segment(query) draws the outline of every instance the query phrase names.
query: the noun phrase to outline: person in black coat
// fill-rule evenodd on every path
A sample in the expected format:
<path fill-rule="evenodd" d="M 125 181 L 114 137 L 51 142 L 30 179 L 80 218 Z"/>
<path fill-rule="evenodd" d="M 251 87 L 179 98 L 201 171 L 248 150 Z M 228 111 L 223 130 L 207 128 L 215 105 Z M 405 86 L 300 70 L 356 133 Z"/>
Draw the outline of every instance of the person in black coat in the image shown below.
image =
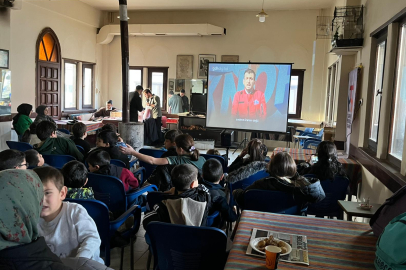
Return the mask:
<path fill-rule="evenodd" d="M 138 122 L 138 112 L 140 112 L 143 110 L 142 103 L 141 95 L 143 90 L 143 88 L 141 85 L 137 85 L 139 86 L 136 86 L 136 90 L 133 97 L 130 102 L 130 122 Z"/>
<path fill-rule="evenodd" d="M 261 140 L 257 139 L 252 139 L 248 144 L 247 146 L 228 168 L 228 173 L 230 173 L 234 171 L 255 161 L 264 161 L 267 155 L 268 150 L 265 144 L 263 144 Z"/>
<path fill-rule="evenodd" d="M 256 181 L 244 190 L 240 189 L 235 190 L 233 193 L 235 200 L 241 208 L 244 208 L 244 195 L 247 190 L 257 189 L 262 190 L 280 191 L 288 193 L 294 197 L 295 201 L 302 204 L 303 208 L 309 203 L 315 203 L 325 199 L 325 194 L 319 180 L 315 178 L 304 178 L 297 173 L 296 165 L 292 157 L 287 152 L 279 152 L 270 161 L 268 169 L 270 176 Z"/>
<path fill-rule="evenodd" d="M 181 96 L 182 100 L 182 104 L 183 104 L 182 106 L 183 112 L 188 112 L 189 110 L 189 100 L 187 96 L 185 95 L 185 91 L 183 88 L 180 92 L 179 96 Z"/>

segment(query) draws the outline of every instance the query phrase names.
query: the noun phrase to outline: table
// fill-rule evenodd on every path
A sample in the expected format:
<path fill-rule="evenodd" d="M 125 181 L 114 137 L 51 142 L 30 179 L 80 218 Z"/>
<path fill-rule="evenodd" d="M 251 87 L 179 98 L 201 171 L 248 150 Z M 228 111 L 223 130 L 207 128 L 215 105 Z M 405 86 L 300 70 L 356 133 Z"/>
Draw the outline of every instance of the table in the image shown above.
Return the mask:
<path fill-rule="evenodd" d="M 315 121 L 311 121 L 295 119 L 288 119 L 288 124 L 289 126 L 300 127 L 320 128 L 323 128 L 324 123 L 322 122 Z"/>
<path fill-rule="evenodd" d="M 102 122 L 86 121 L 78 121 L 84 123 L 87 127 L 87 133 L 98 130 L 100 128 L 104 125 Z M 57 120 L 55 121 L 58 127 L 58 128 L 62 128 L 66 129 L 70 131 L 73 126 L 73 125 L 67 123 L 73 120 Z"/>
<path fill-rule="evenodd" d="M 374 269 L 374 263 L 377 237 L 374 236 L 371 229 L 368 224 L 337 220 L 308 217 L 275 214 L 245 210 L 242 214 L 231 250 L 226 263 L 225 270 L 238 269 L 267 269 L 265 266 L 265 259 L 249 256 L 245 254 L 251 235 L 252 227 L 280 232 L 307 235 L 308 245 L 310 265 L 308 266 L 283 262 L 279 262 L 277 269 Z"/>
<path fill-rule="evenodd" d="M 373 206 L 370 210 L 364 210 L 360 208 L 359 207 L 360 202 L 345 201 L 339 200 L 338 199 L 338 204 L 339 204 L 343 211 L 347 213 L 347 219 L 348 221 L 352 221 L 352 217 L 354 216 L 359 217 L 372 218 L 372 217 L 381 205 L 382 204 L 369 204 Z"/>

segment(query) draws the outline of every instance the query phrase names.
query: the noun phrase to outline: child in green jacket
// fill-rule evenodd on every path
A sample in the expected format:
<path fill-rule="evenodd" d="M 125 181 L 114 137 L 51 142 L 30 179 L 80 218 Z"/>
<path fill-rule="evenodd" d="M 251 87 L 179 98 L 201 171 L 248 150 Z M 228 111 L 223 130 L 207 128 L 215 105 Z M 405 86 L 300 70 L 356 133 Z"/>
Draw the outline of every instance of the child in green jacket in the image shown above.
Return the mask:
<path fill-rule="evenodd" d="M 24 103 L 18 106 L 17 109 L 18 114 L 13 117 L 13 126 L 18 136 L 20 142 L 21 138 L 24 133 L 29 127 L 31 125 L 32 121 L 29 117 L 32 109 L 32 105 Z"/>

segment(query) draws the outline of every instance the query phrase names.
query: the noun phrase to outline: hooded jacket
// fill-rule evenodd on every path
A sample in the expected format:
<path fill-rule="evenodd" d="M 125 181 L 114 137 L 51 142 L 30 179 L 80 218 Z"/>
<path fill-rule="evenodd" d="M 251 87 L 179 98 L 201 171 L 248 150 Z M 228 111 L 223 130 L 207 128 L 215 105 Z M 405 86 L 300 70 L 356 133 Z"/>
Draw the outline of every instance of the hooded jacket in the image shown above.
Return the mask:
<path fill-rule="evenodd" d="M 149 223 L 153 221 L 157 221 L 161 222 L 172 223 L 172 221 L 179 221 L 180 219 L 173 218 L 175 216 L 179 217 L 183 215 L 183 220 L 185 225 L 187 221 L 191 221 L 194 225 L 197 219 L 201 220 L 200 226 L 206 226 L 207 218 L 210 209 L 212 205 L 211 202 L 211 197 L 209 192 L 207 188 L 203 185 L 199 185 L 198 187 L 190 189 L 180 194 L 170 195 L 167 196 L 166 199 L 155 205 L 150 213 L 146 214 L 143 223 L 145 229 Z M 184 199 L 189 198 L 197 202 L 206 203 L 204 208 L 197 204 L 194 204 L 187 200 L 183 202 L 179 203 L 179 201 L 171 201 L 173 200 Z M 202 215 L 202 211 L 204 211 Z"/>
<path fill-rule="evenodd" d="M 272 176 L 258 180 L 249 186 L 245 190 L 239 189 L 235 190 L 233 193 L 235 200 L 239 205 L 240 207 L 244 208 L 244 193 L 248 190 L 256 189 L 263 190 L 279 191 L 289 193 L 294 197 L 295 201 L 302 204 L 302 207 L 304 207 L 309 203 L 315 203 L 320 201 L 325 198 L 325 194 L 319 180 L 315 178 L 307 178 L 299 176 L 297 173 L 293 178 L 290 179 L 291 183 L 285 180 L 273 177 Z"/>
<path fill-rule="evenodd" d="M 139 184 L 138 180 L 130 170 L 115 165 L 109 164 L 110 165 L 101 166 L 99 170 L 95 171 L 94 173 L 98 174 L 107 175 L 113 176 L 121 180 L 124 186 L 126 192 L 128 191 L 130 187 L 133 188 L 138 188 Z"/>
<path fill-rule="evenodd" d="M 58 138 L 48 138 L 40 143 L 35 145 L 34 146 L 34 150 L 35 149 L 41 154 L 64 155 L 70 155 L 74 157 L 79 161 L 83 161 L 84 158 L 72 140 L 60 137 L 56 137 Z"/>

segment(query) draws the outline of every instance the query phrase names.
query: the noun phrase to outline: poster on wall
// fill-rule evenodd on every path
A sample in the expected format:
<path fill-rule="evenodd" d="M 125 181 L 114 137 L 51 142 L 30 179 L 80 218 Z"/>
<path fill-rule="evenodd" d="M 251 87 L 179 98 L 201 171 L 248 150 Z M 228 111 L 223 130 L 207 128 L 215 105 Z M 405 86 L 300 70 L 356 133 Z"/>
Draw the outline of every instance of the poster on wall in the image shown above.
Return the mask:
<path fill-rule="evenodd" d="M 347 106 L 347 110 L 346 131 L 346 146 L 345 148 L 346 154 L 349 154 L 350 142 L 350 135 L 352 131 L 352 125 L 354 116 L 354 112 L 356 101 L 357 80 L 358 78 L 358 68 L 356 68 L 349 73 L 349 85 L 348 89 Z"/>
<path fill-rule="evenodd" d="M 200 54 L 199 57 L 199 61 L 198 78 L 203 78 L 203 79 L 207 78 L 208 72 L 208 63 L 211 62 L 211 63 L 216 62 L 216 55 L 212 54 Z"/>

